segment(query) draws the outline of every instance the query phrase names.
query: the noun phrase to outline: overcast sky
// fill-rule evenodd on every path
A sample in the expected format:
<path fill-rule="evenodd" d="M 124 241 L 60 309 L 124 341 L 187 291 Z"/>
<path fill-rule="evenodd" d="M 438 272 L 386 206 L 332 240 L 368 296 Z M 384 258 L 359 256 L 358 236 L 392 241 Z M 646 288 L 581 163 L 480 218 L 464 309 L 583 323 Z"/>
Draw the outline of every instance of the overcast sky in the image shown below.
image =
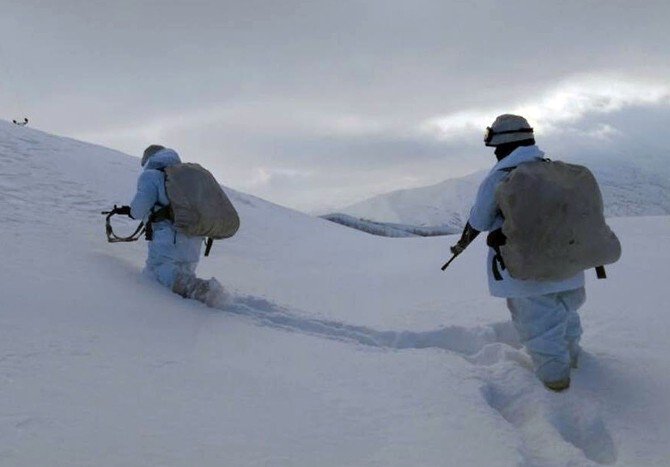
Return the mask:
<path fill-rule="evenodd" d="M 666 152 L 670 117 L 670 1 L 371 1 L 142 1 L 0 0 L 0 119 L 30 117 L 32 127 L 97 143 L 138 156 L 148 144 L 159 143 L 175 148 L 185 160 L 202 162 L 226 185 L 303 211 L 322 212 L 393 189 L 426 185 L 490 166 L 494 158 L 482 142 L 483 129 L 501 112 L 522 112 L 536 129 L 538 143 L 549 152 L 567 153 L 612 148 L 625 155 L 637 151 Z"/>

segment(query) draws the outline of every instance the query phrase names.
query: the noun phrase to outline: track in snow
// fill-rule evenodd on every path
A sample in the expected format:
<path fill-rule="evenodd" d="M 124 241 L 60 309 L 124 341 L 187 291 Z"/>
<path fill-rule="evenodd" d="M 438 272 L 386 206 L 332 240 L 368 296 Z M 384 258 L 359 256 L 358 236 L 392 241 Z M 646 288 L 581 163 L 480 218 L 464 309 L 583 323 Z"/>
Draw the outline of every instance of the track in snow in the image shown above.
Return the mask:
<path fill-rule="evenodd" d="M 595 464 L 612 464 L 617 460 L 616 446 L 605 424 L 597 401 L 588 394 L 577 394 L 574 388 L 563 394 L 554 394 L 543 388 L 532 372 L 532 363 L 521 347 L 515 330 L 509 321 L 471 328 L 451 326 L 429 331 L 380 331 L 368 327 L 352 325 L 336 321 L 309 317 L 292 311 L 261 298 L 250 296 L 237 296 L 221 310 L 249 318 L 262 325 L 300 333 L 379 348 L 395 350 L 414 349 L 440 349 L 458 354 L 481 370 L 482 394 L 488 405 L 514 427 L 520 438 L 519 450 L 523 459 L 521 465 L 530 466 L 565 465 L 566 460 L 580 453 Z"/>
<path fill-rule="evenodd" d="M 227 312 L 249 317 L 264 325 L 287 330 L 339 340 L 354 342 L 368 346 L 392 349 L 415 349 L 436 348 L 455 352 L 467 356 L 477 354 L 487 343 L 502 342 L 512 346 L 519 347 L 515 332 L 510 323 L 504 322 L 476 328 L 468 328 L 457 326 L 452 326 L 425 332 L 401 331 L 378 331 L 368 327 L 351 325 L 336 321 L 312 318 L 298 314 L 256 296 L 236 297 L 232 303 L 223 309 Z"/>

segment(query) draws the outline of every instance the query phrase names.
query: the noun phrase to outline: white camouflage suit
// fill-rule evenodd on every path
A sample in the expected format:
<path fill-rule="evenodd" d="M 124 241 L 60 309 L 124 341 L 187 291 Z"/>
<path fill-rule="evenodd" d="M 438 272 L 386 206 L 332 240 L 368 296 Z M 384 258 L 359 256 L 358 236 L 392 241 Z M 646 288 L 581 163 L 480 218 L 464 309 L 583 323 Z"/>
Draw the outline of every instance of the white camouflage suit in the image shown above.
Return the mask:
<path fill-rule="evenodd" d="M 521 341 L 532 357 L 537 375 L 543 382 L 554 382 L 569 377 L 571 361 L 576 361 L 580 349 L 579 342 L 582 331 L 578 310 L 585 300 L 584 273 L 582 272 L 571 278 L 560 281 L 523 281 L 512 278 L 506 269 L 497 266 L 498 281 L 494 275 L 495 261 L 495 252 L 490 247 L 487 260 L 489 290 L 493 296 L 506 298 L 513 322 L 519 334 Z M 469 222 L 474 229 L 481 231 L 492 231 L 502 227 L 503 218 L 495 200 L 495 192 L 498 185 L 509 173 L 503 170 L 523 163 L 542 159 L 545 155 L 536 145 L 519 147 L 495 165 L 480 186 L 475 203 L 470 213 Z"/>
<path fill-rule="evenodd" d="M 203 237 L 189 237 L 177 231 L 170 220 L 153 223 L 153 238 L 148 245 L 148 256 L 146 261 L 145 272 L 176 293 L 188 298 L 193 298 L 212 306 L 216 305 L 213 301 L 222 299 L 222 288 L 216 279 L 204 280 L 196 277 L 195 272 L 200 256 Z M 156 206 L 167 206 L 169 202 L 165 186 L 165 175 L 162 169 L 181 163 L 178 155 L 173 149 L 164 148 L 149 157 L 138 180 L 136 193 L 130 205 L 132 218 L 146 220 Z"/>

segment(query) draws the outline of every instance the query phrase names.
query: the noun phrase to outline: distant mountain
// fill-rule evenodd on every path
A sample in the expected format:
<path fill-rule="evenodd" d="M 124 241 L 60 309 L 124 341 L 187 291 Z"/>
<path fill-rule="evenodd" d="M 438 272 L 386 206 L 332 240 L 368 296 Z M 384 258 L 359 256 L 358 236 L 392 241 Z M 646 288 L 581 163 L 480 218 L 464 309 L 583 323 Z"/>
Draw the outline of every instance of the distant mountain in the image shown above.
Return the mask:
<path fill-rule="evenodd" d="M 622 217 L 660 215 L 670 214 L 670 167 L 664 161 L 657 165 L 646 164 L 638 166 L 631 163 L 607 164 L 601 162 L 590 166 L 597 178 L 600 184 L 605 204 L 605 213 L 607 217 Z"/>
<path fill-rule="evenodd" d="M 338 217 L 333 215 L 322 217 L 368 232 L 371 223 L 402 225 L 405 232 L 415 228 L 427 229 L 435 234 L 445 234 L 459 231 L 465 224 L 479 184 L 488 172 L 480 171 L 464 177 L 444 181 L 434 185 L 412 189 L 399 190 L 376 196 L 341 209 Z M 600 159 L 587 164 L 599 181 L 603 193 L 606 217 L 626 217 L 670 214 L 670 171 L 664 158 L 647 158 L 634 163 L 620 159 L 612 160 Z M 389 236 L 383 229 L 373 234 Z M 342 213 L 352 217 L 343 222 Z"/>
<path fill-rule="evenodd" d="M 460 178 L 447 180 L 438 184 L 420 188 L 399 190 L 377 196 L 344 208 L 339 212 L 358 218 L 370 221 L 420 227 L 455 232 L 461 229 L 467 219 L 470 205 L 475 195 L 479 184 L 486 174 L 485 170 Z"/>

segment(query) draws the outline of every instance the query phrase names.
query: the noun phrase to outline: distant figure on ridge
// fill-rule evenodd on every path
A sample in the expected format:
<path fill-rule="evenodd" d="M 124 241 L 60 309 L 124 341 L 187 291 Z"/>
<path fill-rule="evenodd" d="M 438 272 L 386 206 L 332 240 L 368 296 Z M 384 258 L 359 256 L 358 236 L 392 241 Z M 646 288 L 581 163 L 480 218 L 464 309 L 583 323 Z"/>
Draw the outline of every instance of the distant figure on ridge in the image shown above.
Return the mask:
<path fill-rule="evenodd" d="M 138 180 L 136 193 L 130 205 L 117 208 L 116 213 L 144 220 L 147 227 L 148 253 L 145 272 L 182 297 L 196 299 L 212 307 L 225 306 L 226 296 L 220 283 L 214 278 L 204 280 L 196 277 L 195 272 L 205 237 L 209 237 L 205 256 L 209 253 L 212 239 L 227 238 L 235 234 L 239 226 L 239 219 L 235 210 L 225 194 L 212 175 L 198 164 L 182 163 L 178 155 L 174 150 L 158 145 L 150 145 L 144 152 L 140 163 L 144 169 Z"/>
<path fill-rule="evenodd" d="M 494 296 L 505 298 L 520 339 L 532 358 L 537 376 L 552 391 L 562 391 L 570 386 L 571 368 L 577 368 L 582 330 L 577 311 L 585 301 L 584 270 L 595 266 L 600 279 L 605 277 L 603 265 L 617 261 L 621 253 L 619 241 L 604 222 L 602 197 L 595 178 L 585 167 L 547 160 L 535 143 L 533 130 L 524 117 L 507 114 L 499 116 L 487 130 L 484 144 L 493 148 L 498 161 L 482 183 L 461 238 L 450 250 L 457 256 L 483 231 L 488 231 L 487 244 L 490 248 L 487 263 L 490 293 Z"/>

